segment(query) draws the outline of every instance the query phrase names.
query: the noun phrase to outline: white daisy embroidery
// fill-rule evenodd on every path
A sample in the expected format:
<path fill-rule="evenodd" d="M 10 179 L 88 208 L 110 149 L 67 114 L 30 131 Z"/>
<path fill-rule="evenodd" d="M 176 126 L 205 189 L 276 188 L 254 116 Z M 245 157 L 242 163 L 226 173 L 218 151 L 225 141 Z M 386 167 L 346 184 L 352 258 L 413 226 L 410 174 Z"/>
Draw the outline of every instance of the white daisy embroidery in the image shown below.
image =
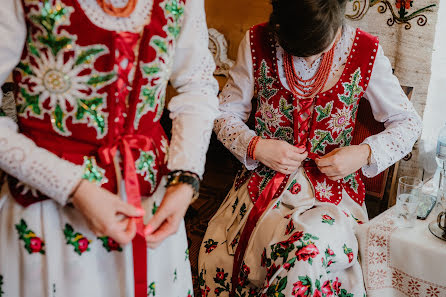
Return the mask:
<path fill-rule="evenodd" d="M 351 115 L 351 111 L 348 107 L 344 107 L 341 109 L 337 108 L 337 109 L 336 113 L 331 114 L 330 119 L 328 123 L 328 127 L 335 133 L 338 133 L 342 131 L 350 124 Z"/>
<path fill-rule="evenodd" d="M 327 184 L 325 180 L 322 183 L 318 182 L 315 188 L 315 189 L 319 194 L 321 198 L 330 199 L 330 198 L 333 194 L 331 190 L 332 188 L 332 186 L 328 185 Z"/>

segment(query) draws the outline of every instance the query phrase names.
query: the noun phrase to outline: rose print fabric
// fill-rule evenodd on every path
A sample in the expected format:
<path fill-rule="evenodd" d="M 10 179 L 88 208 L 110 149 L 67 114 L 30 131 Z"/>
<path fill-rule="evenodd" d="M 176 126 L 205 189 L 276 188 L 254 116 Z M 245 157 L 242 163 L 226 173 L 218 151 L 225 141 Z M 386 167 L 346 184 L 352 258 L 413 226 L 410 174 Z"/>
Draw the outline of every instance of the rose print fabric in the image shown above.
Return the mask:
<path fill-rule="evenodd" d="M 270 296 L 280 297 L 297 296 L 318 296 L 322 297 L 339 296 L 351 297 L 358 296 L 363 297 L 365 293 L 362 274 L 358 258 L 358 246 L 355 234 L 355 227 L 367 219 L 366 211 L 356 203 L 344 192 L 342 202 L 338 205 L 321 202 L 314 198 L 313 190 L 301 168 L 291 176 L 285 191 L 278 199 L 273 200 L 255 228 L 248 244 L 235 292 L 237 297 Z M 239 186 L 240 182 L 236 179 L 234 186 L 217 213 L 210 222 L 201 248 L 199 262 L 199 284 L 202 297 L 228 297 L 232 289 L 232 271 L 233 259 L 240 235 L 252 206 L 246 185 Z M 241 211 L 244 206 L 245 211 Z"/>
<path fill-rule="evenodd" d="M 0 191 L 0 297 L 28 296 L 39 297 L 60 297 L 83 296 L 89 297 L 116 296 L 134 297 L 133 258 L 131 245 L 121 246 L 112 238 L 105 236 L 97 236 L 91 232 L 81 214 L 71 206 L 63 207 L 51 200 L 33 204 L 25 208 L 16 202 L 9 192 L 6 183 Z M 147 251 L 147 285 L 147 297 L 165 297 L 175 296 L 186 297 L 193 295 L 186 234 L 183 223 L 177 234 L 170 237 L 157 249 Z M 143 206 L 150 217 L 161 203 L 165 189 L 162 184 L 153 196 L 143 201 Z"/>

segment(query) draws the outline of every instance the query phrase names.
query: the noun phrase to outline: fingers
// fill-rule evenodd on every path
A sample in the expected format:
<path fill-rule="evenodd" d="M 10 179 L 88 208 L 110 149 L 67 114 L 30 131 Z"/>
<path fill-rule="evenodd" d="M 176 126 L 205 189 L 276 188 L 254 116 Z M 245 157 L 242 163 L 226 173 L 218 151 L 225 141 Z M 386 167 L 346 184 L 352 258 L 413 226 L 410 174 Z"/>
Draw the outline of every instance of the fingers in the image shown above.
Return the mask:
<path fill-rule="evenodd" d="M 168 237 L 176 233 L 178 229 L 179 225 L 181 221 L 181 217 L 179 216 L 171 216 L 166 220 L 162 223 L 160 227 L 152 233 L 146 236 L 146 240 L 149 248 L 155 248 Z"/>
<path fill-rule="evenodd" d="M 136 234 L 136 224 L 135 219 L 131 218 L 126 220 L 120 221 L 125 223 L 126 224 L 125 229 L 121 230 L 116 230 L 115 232 L 111 232 L 114 234 L 107 234 L 120 244 L 124 245 L 128 243 L 133 239 Z M 118 228 L 122 225 L 116 225 L 115 228 Z"/>
<path fill-rule="evenodd" d="M 169 213 L 165 211 L 164 207 L 160 207 L 155 214 L 149 221 L 144 229 L 144 235 L 147 237 L 148 236 L 157 230 L 164 222 L 168 217 Z"/>
<path fill-rule="evenodd" d="M 144 209 L 135 207 L 132 205 L 120 200 L 116 200 L 118 212 L 128 217 L 132 217 L 137 218 L 142 217 L 145 215 L 145 211 Z"/>

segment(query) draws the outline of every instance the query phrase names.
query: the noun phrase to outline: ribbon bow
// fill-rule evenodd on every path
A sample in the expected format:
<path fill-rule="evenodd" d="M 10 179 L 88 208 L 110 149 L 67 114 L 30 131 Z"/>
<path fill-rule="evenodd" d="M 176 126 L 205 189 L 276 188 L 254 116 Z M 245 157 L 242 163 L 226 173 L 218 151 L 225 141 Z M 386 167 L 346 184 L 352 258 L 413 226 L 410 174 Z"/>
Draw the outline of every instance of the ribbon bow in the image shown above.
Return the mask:
<path fill-rule="evenodd" d="M 118 150 L 123 157 L 125 189 L 127 196 L 127 201 L 132 205 L 141 209 L 141 196 L 138 179 L 136 171 L 135 162 L 133 155 L 132 150 L 137 149 L 145 150 L 146 151 L 152 149 L 153 144 L 152 139 L 144 135 L 136 134 L 129 134 L 118 137 L 112 144 L 101 147 L 98 152 L 100 160 L 108 165 L 113 162 Z M 137 233 L 144 236 L 144 224 L 142 218 L 138 218 L 136 222 L 137 224 Z"/>

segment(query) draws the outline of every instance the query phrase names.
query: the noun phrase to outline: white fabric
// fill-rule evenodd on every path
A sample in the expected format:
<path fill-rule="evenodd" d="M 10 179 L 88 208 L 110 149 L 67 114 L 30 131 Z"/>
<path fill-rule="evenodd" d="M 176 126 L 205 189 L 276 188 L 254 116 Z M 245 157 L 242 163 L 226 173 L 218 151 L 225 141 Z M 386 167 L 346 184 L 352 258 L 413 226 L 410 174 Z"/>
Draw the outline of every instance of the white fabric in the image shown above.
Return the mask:
<path fill-rule="evenodd" d="M 132 245 L 122 246 L 123 252 L 115 250 L 107 251 L 100 239 L 91 232 L 84 217 L 73 207 L 58 205 L 55 201 L 49 200 L 24 208 L 11 197 L 6 183 L 0 191 L 0 277 L 3 282 L 0 286 L 0 292 L 4 292 L 4 296 L 25 297 L 48 297 L 52 296 L 75 297 L 83 296 L 90 297 L 134 297 L 133 262 Z M 148 282 L 147 297 L 161 296 L 170 297 L 192 295 L 193 291 L 185 226 L 182 222 L 178 232 L 167 239 L 155 250 L 147 249 L 147 271 Z M 26 222 L 28 229 L 34 233 L 30 237 L 36 236 L 44 241 L 44 254 L 30 253 L 26 250 L 24 241 L 20 240 L 16 227 L 22 219 Z M 151 198 L 143 198 L 142 206 L 146 211 L 145 223 L 153 216 L 154 207 L 159 207 L 165 192 L 165 178 Z M 67 224 L 71 225 L 79 237 L 84 237 L 89 240 L 88 249 L 80 254 L 76 253 L 73 245 L 67 243 L 64 233 Z"/>
<path fill-rule="evenodd" d="M 276 287 L 281 279 L 287 278 L 287 285 L 276 291 L 274 296 L 307 296 L 307 294 L 295 294 L 297 283 L 303 277 L 309 277 L 314 291 L 319 281 L 320 286 L 328 281 L 334 287 L 335 282 L 341 283 L 341 289 L 355 296 L 364 296 L 361 267 L 357 259 L 358 244 L 354 232 L 356 225 L 368 220 L 366 210 L 354 201 L 343 190 L 343 198 L 339 205 L 320 202 L 314 197 L 313 188 L 301 166 L 296 172 L 291 175 L 285 190 L 280 197 L 271 201 L 266 210 L 257 223 L 249 240 L 243 261 L 249 268 L 248 285 L 237 293 L 241 296 L 252 288 L 256 290 L 256 294 L 251 296 L 259 296 L 266 291 L 268 287 Z M 222 270 L 228 275 L 225 281 L 230 291 L 233 262 L 239 236 L 242 233 L 253 205 L 246 183 L 237 190 L 234 186 L 209 224 L 200 250 L 198 272 L 203 281 L 199 282 L 201 291 L 209 291 L 208 297 L 229 297 L 229 291 L 217 281 L 217 272 Z M 317 239 L 311 241 L 316 247 L 311 264 L 300 258 L 295 261 L 291 268 L 285 268 L 284 263 L 299 255 L 298 250 L 304 247 L 299 240 L 288 247 L 282 244 L 282 249 L 277 248 L 278 243 L 282 243 L 298 232 L 314 235 Z M 292 183 L 300 185 L 301 191 L 293 194 L 289 188 Z M 351 260 L 347 257 L 344 246 L 352 250 Z M 334 252 L 333 258 L 328 259 L 327 248 Z M 265 255 L 273 264 L 263 265 Z M 277 266 L 277 272 L 271 274 L 267 271 Z M 333 264 L 326 267 L 323 260 L 327 263 L 330 259 Z M 329 216 L 333 222 L 324 221 L 325 216 Z M 288 257 L 284 260 L 283 253 L 288 250 Z M 210 248 L 209 243 L 215 243 L 215 248 Z M 216 290 L 222 290 L 221 294 L 216 294 Z M 341 296 L 337 293 L 333 296 Z"/>
<path fill-rule="evenodd" d="M 428 229 L 428 224 L 436 219 L 438 212 L 434 212 L 424 221 L 418 220 L 412 229 L 395 227 L 395 206 L 369 222 L 357 228 L 357 233 L 365 284 L 368 296 L 372 297 L 427 296 L 446 297 L 446 283 L 444 261 L 446 257 L 446 242 L 440 240 L 433 236 Z"/>
<path fill-rule="evenodd" d="M 185 9 L 185 18 L 177 45 L 171 78 L 171 82 L 180 94 L 173 98 L 169 106 L 174 129 L 167 167 L 171 170 L 181 169 L 194 172 L 201 176 L 204 171 L 205 158 L 214 119 L 218 113 L 218 101 L 216 96 L 218 91 L 218 85 L 213 76 L 215 65 L 208 47 L 208 37 L 203 0 L 187 1 Z M 0 34 L 3 38 L 0 48 L 0 84 L 1 86 L 20 59 L 26 35 L 26 29 L 23 9 L 20 0 L 5 0 L 0 11 Z M 36 171 L 26 171 L 27 179 L 22 175 L 16 176 L 24 182 L 35 180 L 40 182 L 33 183 L 37 189 L 62 203 L 66 198 L 73 183 L 73 177 L 81 175 L 72 173 L 79 170 L 60 170 L 56 168 L 68 168 L 65 161 L 55 159 L 53 155 L 41 149 L 36 149 L 32 141 L 27 141 L 12 128 L 3 121 L 0 125 L 4 132 L 1 136 L 8 135 L 8 145 L 14 147 L 25 144 L 31 146 L 28 152 L 36 154 L 31 160 L 40 159 L 42 164 L 47 162 L 52 165 L 44 168 L 51 170 L 51 174 L 58 177 L 57 182 L 66 181 L 70 183 L 60 185 L 57 193 L 50 189 L 54 186 L 53 180 L 45 179 Z M 96 25 L 101 26 L 105 29 L 132 30 L 129 26 L 135 26 L 141 28 L 148 21 L 144 18 L 133 17 L 127 22 L 123 21 L 114 24 L 119 27 L 107 27 L 114 22 L 109 19 L 102 22 L 97 21 L 99 14 L 92 14 L 96 7 L 89 11 L 86 6 L 86 13 Z M 95 0 L 82 0 L 78 2 L 84 7 L 88 4 L 94 6 Z M 7 164 L 6 154 L 0 154 L 0 164 Z M 143 4 L 148 5 L 149 1 L 139 1 L 138 7 Z M 17 173 L 9 168 L 3 168 L 6 172 Z"/>
<path fill-rule="evenodd" d="M 20 181 L 19 186 L 23 194 L 29 191 L 36 196 L 34 189 L 38 189 L 44 194 L 58 202 L 62 205 L 65 205 L 67 199 L 82 177 L 83 173 L 83 168 L 60 158 L 46 150 L 36 146 L 34 142 L 22 134 L 16 132 L 17 126 L 12 119 L 5 117 L 0 117 L 0 168 Z"/>
<path fill-rule="evenodd" d="M 413 145 L 421 133 L 421 120 L 399 85 L 398 79 L 392 73 L 391 65 L 379 46 L 369 85 L 364 96 L 370 103 L 374 117 L 378 121 L 385 123 L 386 130 L 379 134 L 367 138 L 364 142 L 370 145 L 372 152 L 371 164 L 362 168 L 363 173 L 370 178 L 381 172 L 411 151 Z M 249 117 L 252 108 L 251 101 L 254 94 L 254 81 L 250 39 L 248 31 L 240 45 L 237 62 L 231 70 L 228 82 L 220 95 L 220 110 L 222 114 L 216 121 L 214 129 L 220 141 L 250 170 L 255 169 L 259 163 L 246 157 L 247 147 L 255 132 L 249 129 L 245 123 Z M 327 87 L 331 85 L 343 68 L 352 45 L 355 31 L 351 27 L 345 26 L 342 37 L 335 50 L 336 63 L 332 69 Z M 296 71 L 304 75 L 303 79 L 310 77 L 316 72 L 320 61 L 316 61 L 309 70 L 304 59 L 294 57 L 294 64 Z M 279 66 L 279 75 L 282 84 L 288 89 L 283 69 Z M 278 64 L 283 66 L 282 57 L 283 50 L 278 46 L 277 54 Z"/>

